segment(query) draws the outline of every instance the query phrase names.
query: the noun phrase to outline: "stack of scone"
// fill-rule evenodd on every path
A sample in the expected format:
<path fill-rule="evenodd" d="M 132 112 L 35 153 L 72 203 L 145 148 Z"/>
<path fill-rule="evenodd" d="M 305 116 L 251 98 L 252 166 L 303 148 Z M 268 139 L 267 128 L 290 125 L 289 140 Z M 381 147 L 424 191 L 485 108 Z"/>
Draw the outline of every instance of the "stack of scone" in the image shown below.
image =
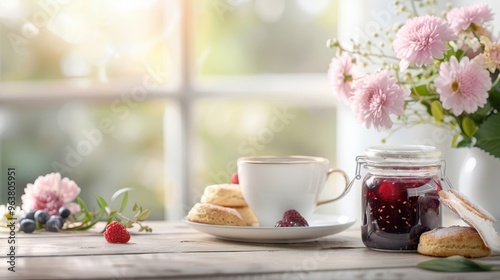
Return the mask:
<path fill-rule="evenodd" d="M 188 214 L 187 219 L 193 222 L 218 225 L 239 226 L 249 226 L 257 224 L 258 220 L 248 206 L 243 196 L 239 184 L 220 184 L 218 185 L 210 185 L 206 187 L 199 203 L 195 204 Z"/>

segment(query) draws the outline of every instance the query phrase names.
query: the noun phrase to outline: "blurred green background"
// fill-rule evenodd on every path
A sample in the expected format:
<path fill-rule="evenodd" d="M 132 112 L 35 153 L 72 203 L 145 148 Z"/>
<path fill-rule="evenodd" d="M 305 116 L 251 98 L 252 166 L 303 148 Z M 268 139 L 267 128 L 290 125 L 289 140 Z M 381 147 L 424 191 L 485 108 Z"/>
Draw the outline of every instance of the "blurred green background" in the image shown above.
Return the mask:
<path fill-rule="evenodd" d="M 192 204 L 197 201 L 206 185 L 220 183 L 236 170 L 235 162 L 238 157 L 253 154 L 306 154 L 335 159 L 335 102 L 309 102 L 309 92 L 295 99 L 282 98 L 283 90 L 277 90 L 281 95 L 263 96 L 267 85 L 256 83 L 244 90 L 256 93 L 240 97 L 240 90 L 222 90 L 220 95 L 207 94 L 202 87 L 203 81 L 216 77 L 224 84 L 224 78 L 238 76 L 254 77 L 270 74 L 294 74 L 283 78 L 283 85 L 306 74 L 322 74 L 327 85 L 326 72 L 332 53 L 325 46 L 326 39 L 336 36 L 337 1 L 267 0 L 126 1 L 38 1 L 2 0 L 0 6 L 0 154 L 4 179 L 8 166 L 17 168 L 18 204 L 24 187 L 41 175 L 56 171 L 55 163 L 66 164 L 68 154 L 89 137 L 90 132 L 101 128 L 103 120 L 113 125 L 112 131 L 102 133 L 102 140 L 70 170 L 66 170 L 62 175 L 75 181 L 82 188 L 81 197 L 96 208 L 95 194 L 109 199 L 114 192 L 123 187 L 135 188 L 130 200 L 152 209 L 151 219 L 165 219 L 170 193 L 166 161 L 177 161 L 168 154 L 166 137 L 181 137 L 177 135 L 166 135 L 165 115 L 183 101 L 189 109 L 189 121 L 184 128 L 191 131 L 189 168 L 191 176 L 189 186 L 173 186 L 189 189 Z M 136 86 L 143 85 L 146 77 L 152 77 L 157 84 L 139 101 L 132 99 Z M 290 116 L 289 121 L 282 121 L 279 126 L 273 125 L 277 116 L 282 116 L 284 111 Z M 0 190 L 0 204 L 7 203 L 6 186 Z M 183 72 L 189 60 L 193 65 Z M 153 73 L 163 73 L 160 79 Z M 209 92 L 218 92 L 216 87 Z"/>

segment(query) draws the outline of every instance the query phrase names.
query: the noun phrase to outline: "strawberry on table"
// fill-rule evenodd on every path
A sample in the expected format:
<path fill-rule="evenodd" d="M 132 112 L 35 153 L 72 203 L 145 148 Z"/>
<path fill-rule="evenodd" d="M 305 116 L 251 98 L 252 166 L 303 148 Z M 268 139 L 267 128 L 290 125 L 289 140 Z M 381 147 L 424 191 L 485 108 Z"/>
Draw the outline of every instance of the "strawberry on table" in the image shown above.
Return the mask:
<path fill-rule="evenodd" d="M 104 236 L 107 242 L 112 243 L 127 243 L 130 239 L 130 235 L 127 229 L 120 223 L 116 221 L 114 221 L 107 225 L 106 229 L 104 233 Z"/>

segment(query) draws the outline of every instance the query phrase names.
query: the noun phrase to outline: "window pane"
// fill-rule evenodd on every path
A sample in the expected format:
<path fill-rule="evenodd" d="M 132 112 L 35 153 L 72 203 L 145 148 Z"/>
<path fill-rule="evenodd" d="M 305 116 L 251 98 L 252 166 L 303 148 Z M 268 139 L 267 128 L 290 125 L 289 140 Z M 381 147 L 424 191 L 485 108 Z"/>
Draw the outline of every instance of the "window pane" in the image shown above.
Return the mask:
<path fill-rule="evenodd" d="M 133 77 L 140 79 L 152 71 L 175 74 L 172 70 L 177 56 L 176 49 L 178 41 L 180 13 L 177 1 L 158 1 L 154 0 L 136 1 L 104 0 L 106 1 L 0 1 L 0 81 L 41 80 L 52 80 L 72 78 L 84 78 L 92 81 L 105 83 L 117 79 L 125 79 Z M 173 81 L 175 77 L 170 75 L 158 81 L 161 85 L 167 85 Z"/>
<path fill-rule="evenodd" d="M 196 103 L 194 111 L 195 129 L 195 145 L 193 149 L 194 164 L 193 187 L 191 197 L 193 205 L 198 201 L 205 187 L 210 184 L 229 183 L 231 175 L 237 170 L 236 161 L 238 157 L 258 155 L 305 155 L 325 157 L 331 161 L 331 167 L 335 166 L 335 109 L 331 106 L 313 106 L 309 107 L 298 103 L 285 103 L 281 101 L 257 100 L 234 100 L 206 99 Z"/>
<path fill-rule="evenodd" d="M 21 205 L 21 195 L 27 183 L 32 183 L 39 176 L 54 172 L 58 172 L 76 182 L 81 189 L 80 195 L 91 208 L 98 209 L 95 196 L 100 195 L 109 200 L 113 193 L 124 186 L 136 189 L 129 195 L 130 208 L 134 201 L 152 210 L 151 219 L 164 219 L 165 190 L 163 172 L 163 113 L 168 103 L 155 101 L 151 102 L 137 103 L 135 107 L 129 107 L 124 103 L 117 104 L 107 103 L 103 104 L 70 102 L 56 105 L 12 105 L 8 107 L 0 107 L 0 154 L 3 178 L 6 176 L 7 167 L 17 167 L 17 204 Z M 0 204 L 7 204 L 7 189 L 2 187 Z"/>
<path fill-rule="evenodd" d="M 325 73 L 332 54 L 326 47 L 327 38 L 335 37 L 337 17 L 337 1 L 323 0 L 316 1 L 302 0 L 203 0 L 193 1 L 193 30 L 195 45 L 195 52 L 197 71 L 203 75 L 235 75 L 265 73 Z"/>

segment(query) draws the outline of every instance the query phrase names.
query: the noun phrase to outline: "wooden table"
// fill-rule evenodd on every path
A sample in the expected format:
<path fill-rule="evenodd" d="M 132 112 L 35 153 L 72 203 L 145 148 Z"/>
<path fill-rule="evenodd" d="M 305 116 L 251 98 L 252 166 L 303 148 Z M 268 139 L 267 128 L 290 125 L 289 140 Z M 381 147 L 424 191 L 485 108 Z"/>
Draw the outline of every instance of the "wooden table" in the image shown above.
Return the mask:
<path fill-rule="evenodd" d="M 394 253 L 371 251 L 361 243 L 359 226 L 353 226 L 346 231 L 319 239 L 315 242 L 292 244 L 257 244 L 223 241 L 206 234 L 197 232 L 181 222 L 148 222 L 155 232 L 133 234 L 131 241 L 127 244 L 108 244 L 97 229 L 89 232 L 65 232 L 59 233 L 39 232 L 32 234 L 25 234 L 18 231 L 15 235 L 16 245 L 15 272 L 8 271 L 9 249 L 8 238 L 9 234 L 4 231 L 0 233 L 0 279 L 216 279 L 418 279 L 500 279 L 500 272 L 460 273 L 441 273 L 422 270 L 416 267 L 417 263 L 432 258 L 415 253 Z M 500 256 L 492 256 L 476 260 L 486 263 L 500 265 Z"/>

